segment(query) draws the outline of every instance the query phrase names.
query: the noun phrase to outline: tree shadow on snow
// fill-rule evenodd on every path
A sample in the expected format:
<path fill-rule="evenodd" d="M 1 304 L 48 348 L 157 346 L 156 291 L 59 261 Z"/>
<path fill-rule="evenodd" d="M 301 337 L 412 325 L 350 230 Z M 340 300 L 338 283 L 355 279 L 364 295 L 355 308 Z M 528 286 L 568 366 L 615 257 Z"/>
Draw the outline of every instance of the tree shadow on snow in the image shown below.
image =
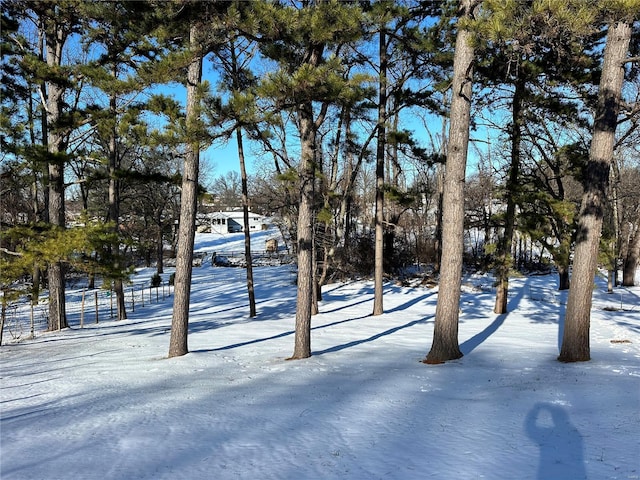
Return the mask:
<path fill-rule="evenodd" d="M 363 339 L 356 340 L 315 352 L 313 352 L 313 355 L 320 355 L 340 351 L 352 347 L 373 341 L 392 334 L 396 332 L 415 325 L 425 323 L 433 317 L 431 316 L 410 322 L 406 324 L 390 328 L 386 330 Z M 413 299 L 387 310 L 383 313 L 388 314 L 406 310 L 416 304 L 417 304 L 434 295 L 434 292 L 429 292 Z M 358 319 L 357 318 L 335 322 L 334 323 L 323 326 L 324 327 L 338 324 Z M 368 315 L 360 318 L 365 318 L 371 316 Z"/>
<path fill-rule="evenodd" d="M 376 334 L 364 339 L 356 340 L 315 352 L 313 352 L 314 357 L 328 353 L 333 353 L 352 347 L 373 341 L 386 336 L 390 335 L 406 328 L 425 323 L 433 317 L 429 317 L 413 321 L 403 325 L 397 326 Z"/>
<path fill-rule="evenodd" d="M 501 327 L 510 313 L 516 310 L 525 293 L 525 287 L 518 289 L 516 295 L 508 302 L 507 309 L 507 313 L 497 315 L 493 322 L 480 332 L 464 342 L 460 345 L 460 349 L 464 355 L 468 355 L 479 346 L 483 343 Z"/>
<path fill-rule="evenodd" d="M 237 348 L 267 341 L 281 338 L 295 334 L 295 330 L 290 330 L 266 337 L 248 340 L 246 341 L 211 349 L 207 349 L 193 350 L 192 353 L 197 353 L 221 351 Z M 332 322 L 332 323 L 311 327 L 311 331 L 329 327 L 357 320 L 368 317 L 369 315 Z"/>

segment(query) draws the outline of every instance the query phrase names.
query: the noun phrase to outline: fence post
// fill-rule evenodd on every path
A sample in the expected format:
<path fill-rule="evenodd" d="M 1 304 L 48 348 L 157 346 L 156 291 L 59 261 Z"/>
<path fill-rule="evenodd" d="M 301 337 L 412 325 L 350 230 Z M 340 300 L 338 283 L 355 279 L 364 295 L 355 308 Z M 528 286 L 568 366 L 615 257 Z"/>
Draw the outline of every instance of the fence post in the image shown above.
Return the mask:
<path fill-rule="evenodd" d="M 110 318 L 113 318 L 114 314 L 113 313 L 113 292 L 114 294 L 113 288 L 110 288 L 109 292 L 110 306 Z"/>
<path fill-rule="evenodd" d="M 133 285 L 131 290 L 132 308 L 132 312 L 135 312 L 135 301 L 134 288 Z"/>

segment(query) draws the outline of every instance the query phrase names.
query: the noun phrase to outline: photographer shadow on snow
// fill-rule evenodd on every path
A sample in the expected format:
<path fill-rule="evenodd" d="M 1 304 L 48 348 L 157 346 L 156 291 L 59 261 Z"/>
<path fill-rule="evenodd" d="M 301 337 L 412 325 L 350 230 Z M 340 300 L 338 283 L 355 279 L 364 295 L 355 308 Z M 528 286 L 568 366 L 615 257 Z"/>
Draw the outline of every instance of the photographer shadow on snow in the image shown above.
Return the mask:
<path fill-rule="evenodd" d="M 584 462 L 583 443 L 583 437 L 577 429 L 571 422 L 567 410 L 558 405 L 544 402 L 537 402 L 529 412 L 525 420 L 525 430 L 529 438 L 539 446 L 540 455 L 536 479 L 541 480 L 558 480 L 573 479 L 578 480 L 587 478 Z"/>

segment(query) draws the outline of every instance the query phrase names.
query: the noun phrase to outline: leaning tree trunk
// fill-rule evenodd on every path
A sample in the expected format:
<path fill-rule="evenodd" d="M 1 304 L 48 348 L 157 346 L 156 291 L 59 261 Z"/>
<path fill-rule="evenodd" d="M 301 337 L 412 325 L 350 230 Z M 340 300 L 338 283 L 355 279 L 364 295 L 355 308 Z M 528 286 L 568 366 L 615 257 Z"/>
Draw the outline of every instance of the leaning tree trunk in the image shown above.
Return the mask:
<path fill-rule="evenodd" d="M 430 350 L 423 363 L 436 364 L 462 357 L 458 341 L 459 306 L 463 256 L 464 224 L 464 185 L 469 136 L 471 97 L 472 91 L 472 71 L 474 56 L 472 33 L 460 27 L 457 34 L 455 50 L 448 148 L 443 188 L 442 232 L 442 255 L 440 271 L 440 280 L 436 310 L 433 340 Z M 471 0 L 461 0 L 461 7 L 466 17 L 472 16 Z"/>
<path fill-rule="evenodd" d="M 564 329 L 561 349 L 558 360 L 563 362 L 590 361 L 590 348 L 589 335 L 593 285 L 597 265 L 599 244 L 603 221 L 604 203 L 608 186 L 610 165 L 612 161 L 622 86 L 624 78 L 624 63 L 628 51 L 631 35 L 631 23 L 617 22 L 609 27 L 605 50 L 588 165 L 586 171 L 585 186 L 578 223 L 572 276 L 564 322 Z"/>
<path fill-rule="evenodd" d="M 198 88 L 201 82 L 202 70 L 202 55 L 198 53 L 188 66 L 187 75 L 187 93 L 186 116 L 188 140 L 184 162 L 181 197 L 180 220 L 177 243 L 176 267 L 174 281 L 174 302 L 169 352 L 168 357 L 182 356 L 188 353 L 188 327 L 192 272 L 193 251 L 195 235 L 195 223 L 196 219 L 199 167 L 199 146 L 200 130 L 198 125 L 200 113 Z M 198 50 L 198 39 L 200 35 L 200 25 L 194 23 L 190 29 L 190 44 L 193 49 Z"/>

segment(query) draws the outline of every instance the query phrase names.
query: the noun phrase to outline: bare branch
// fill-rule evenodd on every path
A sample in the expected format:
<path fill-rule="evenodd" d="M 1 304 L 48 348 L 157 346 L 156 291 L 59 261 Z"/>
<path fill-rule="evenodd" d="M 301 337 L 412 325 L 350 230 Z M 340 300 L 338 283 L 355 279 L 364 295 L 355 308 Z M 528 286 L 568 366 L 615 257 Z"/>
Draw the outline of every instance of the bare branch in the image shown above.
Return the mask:
<path fill-rule="evenodd" d="M 23 257 L 24 255 L 24 254 L 20 252 L 16 252 L 9 250 L 8 249 L 4 247 L 0 247 L 0 252 L 10 255 L 14 256 Z"/>

